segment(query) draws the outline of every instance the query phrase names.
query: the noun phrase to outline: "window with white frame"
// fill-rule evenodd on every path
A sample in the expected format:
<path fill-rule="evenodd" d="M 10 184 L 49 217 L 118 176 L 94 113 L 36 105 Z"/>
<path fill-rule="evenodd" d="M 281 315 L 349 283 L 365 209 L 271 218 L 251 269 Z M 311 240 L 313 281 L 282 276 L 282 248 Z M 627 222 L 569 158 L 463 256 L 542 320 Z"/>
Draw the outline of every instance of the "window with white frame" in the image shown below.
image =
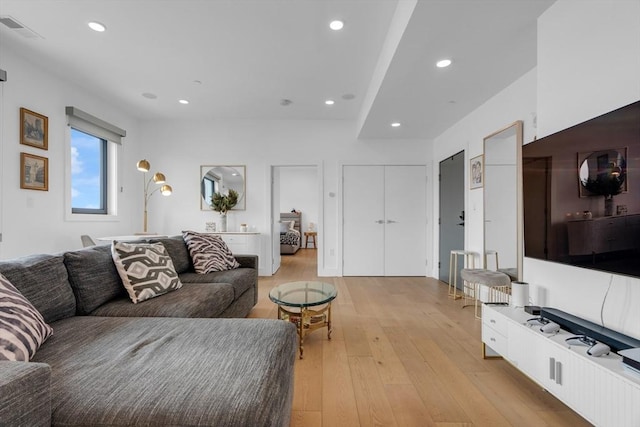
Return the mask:
<path fill-rule="evenodd" d="M 72 214 L 107 215 L 115 215 L 115 206 L 117 182 L 117 151 L 123 137 L 127 135 L 125 131 L 98 118 L 73 107 L 67 107 L 66 111 L 70 130 L 70 190 L 70 206 Z"/>
<path fill-rule="evenodd" d="M 71 128 L 71 193 L 72 213 L 97 214 L 108 214 L 107 196 L 109 187 L 107 152 L 108 141 L 77 129 Z"/>

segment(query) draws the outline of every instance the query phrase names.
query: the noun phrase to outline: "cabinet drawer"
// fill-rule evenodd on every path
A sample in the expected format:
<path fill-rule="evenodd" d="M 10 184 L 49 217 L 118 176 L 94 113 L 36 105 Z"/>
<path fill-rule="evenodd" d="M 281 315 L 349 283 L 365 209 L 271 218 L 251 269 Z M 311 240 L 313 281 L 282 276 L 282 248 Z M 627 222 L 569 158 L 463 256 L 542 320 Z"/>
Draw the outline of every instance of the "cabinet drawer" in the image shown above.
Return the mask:
<path fill-rule="evenodd" d="M 247 236 L 233 235 L 225 235 L 223 238 L 225 242 L 229 245 L 246 245 L 247 243 Z"/>
<path fill-rule="evenodd" d="M 508 320 L 501 314 L 485 305 L 484 304 L 482 316 L 483 328 L 486 324 L 486 326 L 495 330 L 500 334 L 507 337 L 507 325 Z"/>
<path fill-rule="evenodd" d="M 500 355 L 507 356 L 507 341 L 506 336 L 501 334 L 496 330 L 490 327 L 485 323 L 483 323 L 482 328 L 482 341 L 488 346 Z"/>

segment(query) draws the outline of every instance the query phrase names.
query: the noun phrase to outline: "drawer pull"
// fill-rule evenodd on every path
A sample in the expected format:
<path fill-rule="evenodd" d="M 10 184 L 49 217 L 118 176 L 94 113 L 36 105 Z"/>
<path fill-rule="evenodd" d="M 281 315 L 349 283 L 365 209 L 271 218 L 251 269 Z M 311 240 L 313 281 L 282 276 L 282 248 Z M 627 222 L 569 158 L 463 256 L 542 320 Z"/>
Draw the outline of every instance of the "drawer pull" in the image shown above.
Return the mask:
<path fill-rule="evenodd" d="M 495 325 L 496 321 L 494 319 L 490 319 L 490 323 L 494 323 Z"/>
<path fill-rule="evenodd" d="M 491 337 L 490 340 L 491 341 L 495 342 L 496 341 L 495 338 Z"/>

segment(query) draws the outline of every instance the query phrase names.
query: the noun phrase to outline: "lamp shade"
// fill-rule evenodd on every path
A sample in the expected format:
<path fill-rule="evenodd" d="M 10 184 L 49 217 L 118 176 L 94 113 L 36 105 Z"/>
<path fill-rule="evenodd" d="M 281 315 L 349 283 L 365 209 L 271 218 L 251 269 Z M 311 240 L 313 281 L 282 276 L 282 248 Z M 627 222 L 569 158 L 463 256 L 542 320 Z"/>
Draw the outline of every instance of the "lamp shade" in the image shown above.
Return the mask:
<path fill-rule="evenodd" d="M 165 184 L 164 186 L 163 184 L 160 190 L 160 191 L 163 196 L 168 196 L 172 194 L 172 187 L 169 185 Z"/>
<path fill-rule="evenodd" d="M 150 163 L 145 159 L 144 159 L 137 162 L 137 169 L 140 171 L 144 172 L 148 172 L 150 169 Z"/>
<path fill-rule="evenodd" d="M 166 179 L 163 173 L 158 172 L 156 173 L 155 173 L 153 177 L 153 181 L 157 184 L 162 184 L 166 182 Z"/>

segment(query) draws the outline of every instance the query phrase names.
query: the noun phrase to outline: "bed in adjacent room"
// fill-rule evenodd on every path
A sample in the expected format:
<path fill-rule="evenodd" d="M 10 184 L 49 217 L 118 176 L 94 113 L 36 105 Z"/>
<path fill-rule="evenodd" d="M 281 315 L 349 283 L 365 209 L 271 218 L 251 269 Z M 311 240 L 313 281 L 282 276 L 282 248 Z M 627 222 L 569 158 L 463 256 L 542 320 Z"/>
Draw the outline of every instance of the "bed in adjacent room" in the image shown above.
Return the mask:
<path fill-rule="evenodd" d="M 301 222 L 301 213 L 299 212 L 280 213 L 280 254 L 294 254 L 301 248 L 301 234 L 300 230 Z"/>

